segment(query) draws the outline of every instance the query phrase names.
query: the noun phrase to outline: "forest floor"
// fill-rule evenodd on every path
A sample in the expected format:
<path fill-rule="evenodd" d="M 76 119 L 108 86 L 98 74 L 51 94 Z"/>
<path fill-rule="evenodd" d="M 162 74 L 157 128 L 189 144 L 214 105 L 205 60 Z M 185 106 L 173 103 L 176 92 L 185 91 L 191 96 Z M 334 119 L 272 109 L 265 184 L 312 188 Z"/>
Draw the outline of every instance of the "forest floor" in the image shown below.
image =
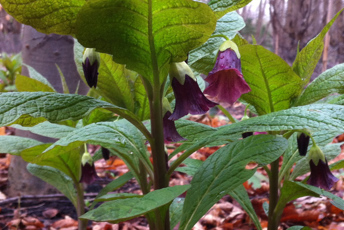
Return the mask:
<path fill-rule="evenodd" d="M 0 154 L 0 229 L 66 229 L 77 229 L 77 224 L 75 211 L 71 203 L 62 194 L 53 194 L 38 196 L 24 195 L 20 197 L 7 197 L 6 193 L 8 169 L 11 158 L 9 154 Z M 332 205 L 327 198 L 302 197 L 288 204 L 283 213 L 281 221 L 280 229 L 286 229 L 291 226 L 300 225 L 322 230 L 344 230 L 344 212 Z M 245 230 L 256 229 L 248 216 L 236 201 L 229 196 L 225 196 L 195 225 L 194 230 L 209 229 L 223 230 L 240 229 Z M 99 177 L 96 182 L 86 188 L 85 197 L 88 203 L 92 201 L 101 188 L 118 176 L 129 171 L 122 160 L 112 157 L 109 161 L 100 160 L 96 162 L 96 169 Z M 267 228 L 267 217 L 263 208 L 263 203 L 268 202 L 268 195 L 269 186 L 265 172 L 259 168 L 254 178 L 244 183 L 246 189 L 263 228 Z M 142 216 L 129 221 L 117 224 L 101 223 L 97 222 L 89 223 L 89 229 L 100 230 L 148 230 L 147 222 Z M 212 119 L 208 116 L 192 116 L 190 119 L 215 127 L 227 124 L 219 115 Z M 330 191 L 343 199 L 344 194 L 343 171 L 335 171 L 334 175 L 340 179 Z M 175 172 L 171 178 L 170 185 L 181 185 L 190 183 L 191 177 L 183 173 Z M 207 147 L 195 152 L 191 157 L 195 159 L 204 160 L 217 150 L 217 147 Z M 139 185 L 132 179 L 117 192 L 123 192 L 140 193 Z M 344 141 L 344 134 L 334 139 L 334 143 Z M 344 159 L 344 151 L 335 159 L 336 160 Z M 241 116 L 243 110 L 239 108 L 240 112 L 234 112 L 234 116 Z M 0 131 L 0 135 L 8 135 L 3 127 Z M 297 178 L 301 180 L 305 179 L 307 175 Z M 171 149 L 177 145 L 170 145 Z"/>

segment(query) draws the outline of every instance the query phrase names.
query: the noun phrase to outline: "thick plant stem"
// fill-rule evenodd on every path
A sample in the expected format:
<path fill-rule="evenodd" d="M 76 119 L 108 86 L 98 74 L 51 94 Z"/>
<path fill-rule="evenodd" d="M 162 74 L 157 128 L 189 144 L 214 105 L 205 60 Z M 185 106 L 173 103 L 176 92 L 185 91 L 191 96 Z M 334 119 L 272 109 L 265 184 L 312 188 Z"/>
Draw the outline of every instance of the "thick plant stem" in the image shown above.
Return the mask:
<path fill-rule="evenodd" d="M 270 164 L 271 168 L 271 173 L 269 177 L 270 188 L 269 191 L 269 201 L 268 230 L 276 230 L 278 229 L 279 221 L 279 217 L 276 216 L 274 211 L 278 202 L 279 196 L 279 186 L 278 182 L 279 164 L 279 159 L 276 160 Z"/>
<path fill-rule="evenodd" d="M 82 185 L 82 183 L 78 183 L 77 185 L 76 183 L 77 197 L 77 206 L 78 224 L 78 230 L 86 230 L 87 226 L 88 220 L 78 218 L 85 213 L 85 209 L 84 196 L 84 191 Z"/>

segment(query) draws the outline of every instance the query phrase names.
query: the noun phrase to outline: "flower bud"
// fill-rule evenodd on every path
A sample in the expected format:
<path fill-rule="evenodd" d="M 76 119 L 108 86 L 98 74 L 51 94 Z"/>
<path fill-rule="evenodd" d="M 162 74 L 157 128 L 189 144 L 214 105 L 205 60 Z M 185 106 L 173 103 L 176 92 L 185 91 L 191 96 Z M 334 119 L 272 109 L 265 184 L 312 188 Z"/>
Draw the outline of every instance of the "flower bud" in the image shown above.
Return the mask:
<path fill-rule="evenodd" d="M 86 49 L 83 56 L 83 62 L 82 64 L 85 77 L 86 81 L 90 88 L 98 86 L 97 85 L 98 75 L 98 71 L 100 64 L 100 56 L 98 52 L 96 52 L 94 48 L 86 48 Z"/>
<path fill-rule="evenodd" d="M 305 156 L 307 152 L 308 147 L 310 139 L 310 136 L 307 135 L 303 133 L 298 133 L 297 138 L 297 142 L 299 153 L 301 156 Z"/>

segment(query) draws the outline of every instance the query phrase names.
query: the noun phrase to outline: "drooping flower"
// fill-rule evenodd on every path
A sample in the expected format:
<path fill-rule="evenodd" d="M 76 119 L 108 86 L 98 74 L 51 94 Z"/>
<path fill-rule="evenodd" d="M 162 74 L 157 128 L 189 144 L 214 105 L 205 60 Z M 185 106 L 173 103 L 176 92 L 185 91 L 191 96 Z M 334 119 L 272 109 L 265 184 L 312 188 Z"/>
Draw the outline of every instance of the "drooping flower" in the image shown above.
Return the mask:
<path fill-rule="evenodd" d="M 329 168 L 327 160 L 326 159 L 324 163 L 322 160 L 319 160 L 318 165 L 315 165 L 315 164 L 312 160 L 308 163 L 310 163 L 311 174 L 307 182 L 308 184 L 327 190 L 331 189 L 333 187 L 334 183 L 338 181 L 338 177 L 337 179 L 331 172 Z"/>
<path fill-rule="evenodd" d="M 82 170 L 81 171 L 81 177 L 79 181 L 79 183 L 83 183 L 90 184 L 94 182 L 98 177 L 97 173 L 96 172 L 92 157 L 88 151 L 86 150 L 81 159 L 81 166 Z"/>
<path fill-rule="evenodd" d="M 323 153 L 320 148 L 316 145 L 313 145 L 310 150 L 309 153 L 309 157 L 310 161 L 309 161 L 311 172 L 311 174 L 307 182 L 308 184 L 324 189 L 328 190 L 331 189 L 335 182 L 339 181 L 338 180 L 331 172 L 329 168 L 328 163 Z"/>
<path fill-rule="evenodd" d="M 92 88 L 97 86 L 98 75 L 98 71 L 100 64 L 100 56 L 98 52 L 96 52 L 94 48 L 87 48 L 84 53 L 83 58 L 83 63 L 82 63 L 84 75 L 88 85 Z"/>
<path fill-rule="evenodd" d="M 79 182 L 82 183 L 90 184 L 94 182 L 98 177 L 97 173 L 96 172 L 95 167 L 93 163 L 92 164 L 88 163 L 85 163 L 85 165 L 82 165 L 82 172 L 81 177 Z"/>
<path fill-rule="evenodd" d="M 310 136 L 307 135 L 303 133 L 299 133 L 297 136 L 297 142 L 299 153 L 301 156 L 305 156 L 307 152 L 308 147 L 310 139 Z"/>
<path fill-rule="evenodd" d="M 239 99 L 241 95 L 250 92 L 251 90 L 249 86 L 244 79 L 241 70 L 241 66 L 240 55 L 238 51 L 238 48 L 234 42 L 228 40 L 223 43 L 220 47 L 215 65 L 212 71 L 210 72 L 205 80 L 209 83 L 208 87 L 204 91 L 205 94 L 209 95 L 210 98 L 217 102 L 222 102 L 232 104 Z"/>
<path fill-rule="evenodd" d="M 164 136 L 165 142 L 176 142 L 186 140 L 186 139 L 181 136 L 180 135 L 177 131 L 175 125 L 174 121 L 169 119 L 170 115 L 171 117 L 171 112 L 169 111 L 167 111 L 164 116 L 163 119 L 163 126 Z"/>
<path fill-rule="evenodd" d="M 170 75 L 172 84 L 172 88 L 174 92 L 176 102 L 174 110 L 172 114 L 169 118 L 171 120 L 176 120 L 188 114 L 189 113 L 193 115 L 202 114 L 206 113 L 210 108 L 218 104 L 215 103 L 206 98 L 201 91 L 197 83 L 193 78 L 192 72 L 185 62 L 180 63 L 175 63 L 171 64 Z"/>

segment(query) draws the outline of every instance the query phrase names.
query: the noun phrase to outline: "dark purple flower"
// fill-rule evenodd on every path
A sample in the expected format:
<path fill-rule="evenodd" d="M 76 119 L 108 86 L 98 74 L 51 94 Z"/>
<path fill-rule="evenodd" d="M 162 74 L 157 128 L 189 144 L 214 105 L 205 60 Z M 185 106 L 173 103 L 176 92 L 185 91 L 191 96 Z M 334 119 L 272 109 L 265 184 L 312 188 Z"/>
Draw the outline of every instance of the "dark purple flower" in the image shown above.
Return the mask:
<path fill-rule="evenodd" d="M 163 126 L 164 136 L 165 142 L 176 142 L 186 140 L 186 139 L 181 136 L 180 135 L 177 131 L 175 125 L 174 121 L 168 119 L 171 115 L 171 111 L 167 111 L 164 116 L 163 119 Z"/>
<path fill-rule="evenodd" d="M 253 135 L 253 132 L 244 132 L 246 133 L 242 133 L 242 138 L 246 138 Z"/>
<path fill-rule="evenodd" d="M 95 87 L 95 89 L 97 85 L 98 75 L 99 62 L 98 61 L 94 61 L 92 65 L 91 63 L 88 57 L 87 57 L 85 61 L 85 62 L 82 63 L 84 73 L 86 81 L 90 88 Z"/>
<path fill-rule="evenodd" d="M 314 160 L 310 160 L 309 165 L 310 163 L 311 174 L 307 182 L 307 184 L 308 184 L 327 190 L 331 189 L 333 187 L 334 183 L 338 181 L 338 177 L 337 179 L 331 172 L 329 168 L 327 160 L 325 158 L 325 162 L 320 159 L 319 160 L 317 165 L 312 161 Z"/>
<path fill-rule="evenodd" d="M 229 48 L 224 51 L 219 51 L 215 65 L 212 71 L 210 72 L 205 80 L 209 83 L 208 87 L 204 91 L 205 94 L 209 95 L 211 99 L 215 100 L 217 102 L 223 102 L 227 103 L 232 104 L 239 99 L 241 95 L 250 92 L 251 90 L 247 83 L 245 81 L 241 72 L 241 64 L 240 60 L 237 56 L 235 51 Z"/>
<path fill-rule="evenodd" d="M 90 184 L 94 182 L 98 177 L 98 176 L 95 169 L 94 162 L 92 165 L 87 162 L 87 163 L 84 164 L 86 165 L 82 165 L 82 174 L 79 182 L 82 183 Z"/>
<path fill-rule="evenodd" d="M 174 93 L 176 101 L 174 110 L 173 114 L 168 118 L 171 120 L 176 120 L 188 114 L 189 113 L 194 115 L 199 114 L 203 114 L 207 112 L 209 108 L 213 107 L 218 104 L 209 100 L 204 96 L 199 87 L 196 81 L 189 76 L 185 74 L 185 81 L 183 85 L 174 77 L 172 81 L 172 86 Z"/>
<path fill-rule="evenodd" d="M 104 160 L 108 160 L 110 156 L 110 152 L 109 149 L 102 147 L 101 146 L 102 155 L 104 159 Z"/>
<path fill-rule="evenodd" d="M 311 137 L 303 133 L 302 133 L 297 136 L 297 142 L 299 153 L 301 156 L 305 156 L 307 152 L 308 147 L 310 138 Z"/>

